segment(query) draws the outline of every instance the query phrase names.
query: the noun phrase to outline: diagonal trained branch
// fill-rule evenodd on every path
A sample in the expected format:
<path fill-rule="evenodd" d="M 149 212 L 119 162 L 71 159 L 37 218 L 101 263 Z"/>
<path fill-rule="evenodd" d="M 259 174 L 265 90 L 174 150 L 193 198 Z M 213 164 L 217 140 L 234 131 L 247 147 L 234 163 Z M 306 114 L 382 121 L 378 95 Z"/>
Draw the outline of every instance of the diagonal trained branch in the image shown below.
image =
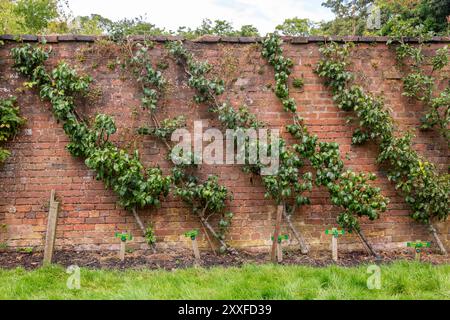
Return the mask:
<path fill-rule="evenodd" d="M 434 51 L 433 55 L 425 54 L 424 47 L 431 36 L 418 31 L 418 44 L 413 46 L 406 42 L 404 34 L 407 34 L 407 30 L 399 30 L 401 35 L 388 39 L 388 45 L 395 49 L 399 64 L 405 68 L 406 74 L 403 79 L 404 96 L 415 99 L 423 103 L 427 109 L 426 113 L 421 119 L 422 124 L 420 129 L 427 130 L 436 127 L 450 146 L 450 87 L 448 84 L 442 92 L 437 92 L 436 79 L 439 75 L 438 73 L 448 65 L 449 61 L 449 47 L 445 46 Z M 427 66 L 431 66 L 431 71 L 426 72 Z M 409 67 L 405 66 L 410 61 Z"/>
<path fill-rule="evenodd" d="M 150 168 L 145 170 L 139 159 L 137 149 L 131 157 L 125 150 L 116 147 L 108 138 L 117 131 L 113 118 L 103 114 L 96 115 L 95 122 L 91 126 L 76 115 L 74 99 L 78 95 L 83 95 L 87 93 L 91 79 L 90 77 L 81 77 L 65 63 L 60 63 L 52 72 L 48 73 L 43 64 L 49 57 L 49 53 L 37 46 L 26 45 L 19 47 L 13 48 L 11 52 L 15 62 L 14 69 L 27 77 L 32 81 L 27 84 L 31 87 L 37 87 L 41 98 L 50 101 L 55 118 L 63 124 L 64 130 L 70 139 L 67 149 L 74 156 L 85 159 L 85 164 L 96 172 L 96 179 L 104 181 L 106 187 L 111 188 L 118 196 L 120 205 L 133 213 L 141 230 L 145 233 L 145 229 L 136 212 L 136 207 L 159 206 L 161 197 L 168 195 L 171 177 L 163 177 L 160 168 Z"/>
<path fill-rule="evenodd" d="M 339 206 L 344 210 L 337 218 L 338 224 L 349 232 L 357 232 L 361 239 L 365 239 L 360 228 L 358 217 L 366 216 L 371 220 L 378 219 L 381 212 L 385 211 L 389 200 L 381 195 L 381 190 L 372 186 L 367 182 L 377 179 L 374 174 L 356 173 L 350 170 L 344 171 L 344 164 L 341 158 L 338 143 L 318 142 L 318 136 L 310 134 L 302 118 L 298 116 L 296 102 L 290 95 L 288 80 L 292 70 L 293 64 L 292 60 L 283 56 L 283 51 L 281 46 L 283 42 L 279 35 L 275 33 L 268 35 L 263 42 L 262 56 L 274 67 L 276 84 L 275 93 L 280 100 L 285 111 L 293 114 L 293 124 L 286 126 L 287 131 L 300 142 L 293 147 L 304 160 L 308 160 L 316 171 L 316 185 L 325 186 L 328 190 L 333 204 Z M 364 242 L 374 256 L 378 255 L 366 239 Z"/>
<path fill-rule="evenodd" d="M 353 74 L 346 70 L 349 64 L 349 57 L 352 44 L 348 43 L 341 46 L 335 43 L 331 43 L 322 47 L 320 51 L 322 55 L 316 70 L 317 74 L 325 79 L 325 85 L 331 88 L 334 100 L 340 108 L 346 111 L 354 111 L 359 119 L 359 127 L 353 134 L 353 144 L 361 144 L 371 139 L 377 141 L 380 146 L 380 152 L 377 163 L 388 165 L 388 179 L 393 182 L 404 197 L 406 202 L 412 209 L 411 218 L 426 225 L 431 226 L 434 219 L 443 221 L 448 218 L 450 203 L 450 175 L 446 174 L 440 175 L 436 169 L 435 165 L 426 160 L 413 149 L 411 141 L 413 137 L 411 133 L 400 134 L 394 124 L 394 120 L 384 105 L 384 101 L 369 94 L 360 86 L 353 84 Z M 446 250 L 440 245 L 441 241 L 439 239 L 438 244 L 442 254 L 446 254 Z M 437 233 L 432 234 L 437 237 Z"/>
<path fill-rule="evenodd" d="M 165 144 L 170 158 L 187 158 L 185 162 L 175 165 L 172 171 L 172 180 L 175 184 L 174 193 L 192 208 L 192 213 L 198 217 L 201 223 L 221 245 L 221 252 L 236 252 L 224 240 L 232 219 L 232 213 L 223 213 L 225 200 L 231 199 L 226 188 L 218 184 L 217 177 L 211 176 L 203 183 L 199 183 L 193 171 L 197 167 L 192 154 L 186 155 L 172 147 L 169 142 L 169 138 L 175 130 L 186 126 L 184 116 L 159 121 L 156 115 L 157 105 L 165 88 L 167 82 L 160 71 L 155 70 L 149 57 L 148 51 L 153 47 L 153 43 L 146 41 L 142 44 L 129 41 L 125 47 L 128 55 L 128 64 L 141 86 L 143 94 L 141 101 L 143 110 L 148 110 L 153 127 L 141 127 L 138 132 L 143 135 L 151 135 Z M 214 215 L 221 215 L 218 232 L 214 229 L 207 218 Z M 206 237 L 213 251 L 215 250 L 207 232 Z M 137 50 L 133 49 L 136 45 Z"/>
<path fill-rule="evenodd" d="M 289 213 L 287 209 L 285 206 L 283 211 L 283 215 L 287 222 L 289 227 L 293 233 L 298 242 L 300 246 L 301 252 L 303 254 L 307 254 L 309 251 L 309 247 L 306 241 L 300 232 L 298 232 L 296 228 L 294 226 L 291 219 L 292 214 L 296 211 L 297 206 L 295 204 L 294 206 L 290 212 Z"/>
<path fill-rule="evenodd" d="M 287 147 L 286 142 L 279 137 L 278 140 L 272 140 L 270 146 L 264 145 L 259 141 L 255 143 L 246 138 L 245 144 L 242 148 L 246 156 L 245 163 L 243 167 L 244 172 L 261 175 L 262 180 L 266 188 L 266 198 L 272 198 L 279 205 L 303 205 L 309 203 L 309 199 L 301 194 L 312 188 L 310 173 L 300 174 L 300 169 L 304 164 L 297 156 L 294 151 Z M 218 119 L 226 129 L 234 129 L 236 134 L 245 134 L 248 130 L 261 128 L 261 123 L 243 106 L 237 111 L 227 103 L 220 103 L 217 98 L 225 91 L 223 80 L 217 79 L 209 80 L 207 76 L 212 67 L 208 63 L 196 60 L 191 53 L 186 50 L 181 42 L 169 42 L 167 46 L 171 54 L 189 77 L 188 85 L 196 90 L 195 100 L 198 104 L 203 103 L 208 104 L 210 112 L 218 114 Z M 277 173 L 269 175 L 262 175 L 262 169 L 266 166 L 261 163 L 260 159 L 256 159 L 255 163 L 251 163 L 247 150 L 253 148 L 258 151 L 263 148 L 274 153 L 273 143 L 278 143 L 280 164 Z M 304 240 L 299 242 L 302 253 L 308 253 L 308 248 Z M 291 222 L 289 226 L 295 234 L 300 235 L 294 228 Z M 299 235 L 297 239 L 303 239 Z"/>

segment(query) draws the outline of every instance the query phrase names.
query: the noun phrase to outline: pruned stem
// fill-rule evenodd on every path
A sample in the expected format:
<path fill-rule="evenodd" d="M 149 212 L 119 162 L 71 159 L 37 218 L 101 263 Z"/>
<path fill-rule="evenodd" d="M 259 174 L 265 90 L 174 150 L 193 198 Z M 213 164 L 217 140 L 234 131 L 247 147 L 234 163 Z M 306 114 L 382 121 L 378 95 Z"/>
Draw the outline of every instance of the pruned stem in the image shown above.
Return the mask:
<path fill-rule="evenodd" d="M 131 210 L 136 221 L 144 236 L 145 236 L 146 232 L 146 229 L 135 208 L 132 208 Z"/>
<path fill-rule="evenodd" d="M 202 223 L 213 236 L 213 237 L 217 239 L 217 240 L 221 245 L 223 247 L 229 252 L 232 253 L 236 253 L 236 251 L 232 248 L 227 245 L 218 235 L 214 229 L 204 217 L 200 217 Z"/>
<path fill-rule="evenodd" d="M 207 201 L 201 212 L 200 217 L 200 218 L 205 235 L 210 246 L 214 254 L 217 255 L 215 248 L 211 240 L 205 227 L 205 221 L 207 224 L 208 217 L 205 218 L 207 208 L 208 208 L 210 202 L 208 201 Z M 216 237 L 217 239 L 217 235 L 216 234 L 212 234 Z"/>
<path fill-rule="evenodd" d="M 433 236 L 437 245 L 439 249 L 441 254 L 443 255 L 447 255 L 447 252 L 441 240 L 440 239 L 438 234 L 434 226 L 430 223 L 429 226 L 429 230 Z"/>
<path fill-rule="evenodd" d="M 355 229 L 354 229 L 363 243 L 369 251 L 374 257 L 378 258 L 379 256 L 376 252 L 371 244 L 370 244 L 365 236 L 361 230 Z"/>
<path fill-rule="evenodd" d="M 217 257 L 217 253 L 209 235 L 206 229 L 205 224 L 201 221 L 205 236 L 215 256 L 216 255 Z"/>
<path fill-rule="evenodd" d="M 135 208 L 132 208 L 131 210 L 136 221 L 138 225 L 141 230 L 144 237 L 145 237 L 146 233 L 146 229 L 144 225 Z M 154 245 L 152 245 L 150 246 L 154 254 L 155 252 L 156 254 L 156 249 Z"/>
<path fill-rule="evenodd" d="M 304 238 L 303 237 L 294 226 L 291 220 L 291 215 L 295 210 L 295 206 L 290 215 L 285 208 L 283 211 L 284 216 L 287 222 L 289 227 L 297 240 L 299 243 L 300 249 L 302 254 L 306 254 L 305 255 L 309 253 L 309 249 L 307 244 Z"/>

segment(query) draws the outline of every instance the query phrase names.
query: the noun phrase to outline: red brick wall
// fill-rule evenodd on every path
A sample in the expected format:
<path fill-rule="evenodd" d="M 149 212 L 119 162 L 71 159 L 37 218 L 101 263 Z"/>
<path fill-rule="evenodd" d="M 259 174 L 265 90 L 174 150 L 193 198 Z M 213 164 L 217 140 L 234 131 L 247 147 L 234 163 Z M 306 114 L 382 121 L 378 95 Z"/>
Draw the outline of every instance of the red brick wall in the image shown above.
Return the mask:
<path fill-rule="evenodd" d="M 2 236 L 10 247 L 42 247 L 45 235 L 47 208 L 51 189 L 55 189 L 61 205 L 56 244 L 58 248 L 73 248 L 77 250 L 110 249 L 119 247 L 113 232 L 127 230 L 136 235 L 134 246 L 145 246 L 132 216 L 117 205 L 114 194 L 93 178 L 93 172 L 87 169 L 82 160 L 73 158 L 65 149 L 67 138 L 51 113 L 48 104 L 41 102 L 35 91 L 17 92 L 25 80 L 13 71 L 9 51 L 17 43 L 7 42 L 0 50 L 0 96 L 17 95 L 23 115 L 29 120 L 18 137 L 8 145 L 13 154 L 0 170 L 0 223 L 8 225 L 8 232 Z M 345 165 L 356 171 L 373 171 L 379 176 L 378 183 L 390 201 L 389 210 L 376 222 L 362 221 L 362 228 L 375 246 L 381 248 L 403 247 L 408 240 L 430 239 L 425 227 L 414 222 L 408 216 L 409 211 L 402 198 L 388 181 L 382 168 L 375 163 L 379 148 L 374 144 L 356 147 L 351 145 L 352 128 L 346 124 L 346 118 L 352 114 L 341 111 L 334 105 L 329 92 L 313 70 L 319 58 L 318 43 L 311 39 L 306 43 L 285 44 L 285 52 L 295 63 L 293 77 L 305 77 L 304 90 L 292 88 L 292 94 L 299 106 L 299 110 L 310 130 L 319 135 L 320 139 L 339 142 L 343 155 L 350 153 Z M 135 81 L 113 65 L 119 54 L 116 47 L 74 40 L 70 37 L 51 44 L 53 51 L 48 63 L 50 68 L 60 60 L 65 60 L 80 71 L 92 75 L 95 80 L 94 87 L 100 89 L 101 93 L 96 100 L 78 103 L 79 113 L 91 116 L 101 112 L 114 116 L 119 130 L 113 139 L 123 147 L 137 146 L 146 165 L 160 165 L 166 172 L 170 165 L 165 159 L 165 146 L 149 137 L 143 138 L 135 135 L 136 128 L 149 121 L 148 115 L 139 108 L 140 93 Z M 291 120 L 269 87 L 274 83 L 272 68 L 260 57 L 260 47 L 255 43 L 243 43 L 246 39 L 239 42 L 187 42 L 186 46 L 200 59 L 206 59 L 214 65 L 214 71 L 226 80 L 227 89 L 222 98 L 230 100 L 234 106 L 245 104 L 261 119 L 272 127 L 284 130 L 284 125 Z M 354 69 L 363 85 L 372 92 L 383 96 L 398 125 L 405 130 L 416 130 L 415 148 L 444 171 L 450 162 L 447 144 L 434 132 L 421 132 L 417 130 L 424 107 L 401 96 L 402 85 L 394 54 L 383 42 L 373 43 L 359 42 L 353 55 Z M 238 166 L 202 166 L 198 169 L 200 175 L 216 174 L 235 196 L 229 208 L 236 214 L 227 240 L 236 247 L 268 248 L 273 227 L 275 209 L 273 201 L 264 199 L 264 189 L 259 179 L 243 173 Z M 158 42 L 150 53 L 155 63 L 162 61 L 170 63 L 164 75 L 170 82 L 168 91 L 160 103 L 160 118 L 183 114 L 187 117 L 190 128 L 193 120 L 203 119 L 213 126 L 219 125 L 205 106 L 199 106 L 192 102 L 193 91 L 187 87 L 186 78 L 181 69 L 170 60 L 162 43 Z M 140 210 L 143 220 L 154 222 L 159 247 L 187 246 L 183 232 L 202 226 L 177 199 L 167 198 L 159 209 Z M 301 208 L 295 215 L 294 222 L 314 248 L 327 247 L 330 239 L 323 234 L 326 228 L 334 225 L 338 208 L 331 205 L 326 190 L 316 187 L 311 194 L 312 204 Z M 362 248 L 356 237 L 346 236 L 339 240 L 347 249 Z M 438 227 L 444 241 L 449 243 L 449 223 L 441 223 Z M 432 48 L 443 47 L 443 41 L 431 44 Z M 202 246 L 207 246 L 202 235 Z"/>

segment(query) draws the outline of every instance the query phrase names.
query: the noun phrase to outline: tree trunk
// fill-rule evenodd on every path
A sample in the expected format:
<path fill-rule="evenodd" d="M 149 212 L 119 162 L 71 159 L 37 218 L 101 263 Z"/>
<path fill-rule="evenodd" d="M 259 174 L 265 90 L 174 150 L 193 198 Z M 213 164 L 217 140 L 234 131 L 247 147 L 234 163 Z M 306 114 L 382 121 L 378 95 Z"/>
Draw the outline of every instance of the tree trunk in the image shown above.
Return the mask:
<path fill-rule="evenodd" d="M 280 263 L 283 261 L 283 256 L 282 245 L 281 243 L 277 243 L 277 262 Z"/>
<path fill-rule="evenodd" d="M 277 256 L 278 238 L 280 234 L 281 225 L 283 212 L 284 212 L 285 205 L 280 205 L 277 207 L 276 222 L 273 237 L 271 253 L 271 260 L 273 263 L 277 263 Z"/>
<path fill-rule="evenodd" d="M 356 232 L 365 246 L 367 247 L 371 254 L 377 258 L 379 258 L 379 256 L 376 252 L 372 246 L 368 241 L 362 232 L 363 231 L 357 230 L 355 229 Z"/>
<path fill-rule="evenodd" d="M 213 236 L 213 237 L 217 239 L 223 248 L 224 247 L 228 252 L 232 253 L 236 253 L 236 251 L 232 248 L 227 245 L 217 234 L 213 228 L 205 218 L 201 217 L 200 216 L 201 221 L 204 225 L 210 232 Z"/>
<path fill-rule="evenodd" d="M 126 242 L 125 241 L 121 241 L 120 244 L 119 258 L 122 262 L 125 261 L 126 244 Z"/>
<path fill-rule="evenodd" d="M 135 208 L 132 208 L 131 210 L 136 221 L 138 225 L 141 230 L 144 237 L 145 237 L 146 233 L 146 229 L 144 225 Z M 149 245 L 153 252 L 154 253 L 156 253 L 156 249 L 154 245 Z"/>
<path fill-rule="evenodd" d="M 217 256 L 217 253 L 213 243 L 212 242 L 205 227 L 205 225 L 201 220 L 202 227 L 206 238 L 215 256 Z"/>
<path fill-rule="evenodd" d="M 305 255 L 309 253 L 309 249 L 307 244 L 303 237 L 295 228 L 291 220 L 291 215 L 286 212 L 288 211 L 284 210 L 283 212 L 289 227 L 297 240 L 299 243 L 301 253 Z"/>
<path fill-rule="evenodd" d="M 190 240 L 192 241 L 192 246 L 196 263 L 199 263 L 201 259 L 201 258 L 198 246 L 197 239 L 193 238 L 195 239 Z"/>
<path fill-rule="evenodd" d="M 146 229 L 135 208 L 133 208 L 131 209 L 134 217 L 138 225 L 142 232 L 142 233 L 144 237 L 146 233 Z"/>
<path fill-rule="evenodd" d="M 432 224 L 429 224 L 429 230 L 432 234 L 439 249 L 442 255 L 447 255 L 447 252 L 442 242 L 441 241 L 435 228 Z"/>

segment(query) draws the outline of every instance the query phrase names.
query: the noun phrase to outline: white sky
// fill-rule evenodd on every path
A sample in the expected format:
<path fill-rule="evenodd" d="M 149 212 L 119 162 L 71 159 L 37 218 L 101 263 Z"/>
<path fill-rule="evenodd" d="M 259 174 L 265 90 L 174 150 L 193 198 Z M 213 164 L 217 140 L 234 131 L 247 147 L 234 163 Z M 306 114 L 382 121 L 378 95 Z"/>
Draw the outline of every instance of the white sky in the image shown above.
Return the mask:
<path fill-rule="evenodd" d="M 237 28 L 246 24 L 251 24 L 257 27 L 262 34 L 273 31 L 276 25 L 281 24 L 285 18 L 291 18 L 296 16 L 300 18 L 308 18 L 314 21 L 329 20 L 333 18 L 331 11 L 321 6 L 322 0 L 158 0 L 69 0 L 70 7 L 74 15 L 87 15 L 95 13 L 114 20 L 129 17 L 146 16 L 148 21 L 160 27 L 175 31 L 179 26 L 198 27 L 204 18 L 228 20 Z"/>

